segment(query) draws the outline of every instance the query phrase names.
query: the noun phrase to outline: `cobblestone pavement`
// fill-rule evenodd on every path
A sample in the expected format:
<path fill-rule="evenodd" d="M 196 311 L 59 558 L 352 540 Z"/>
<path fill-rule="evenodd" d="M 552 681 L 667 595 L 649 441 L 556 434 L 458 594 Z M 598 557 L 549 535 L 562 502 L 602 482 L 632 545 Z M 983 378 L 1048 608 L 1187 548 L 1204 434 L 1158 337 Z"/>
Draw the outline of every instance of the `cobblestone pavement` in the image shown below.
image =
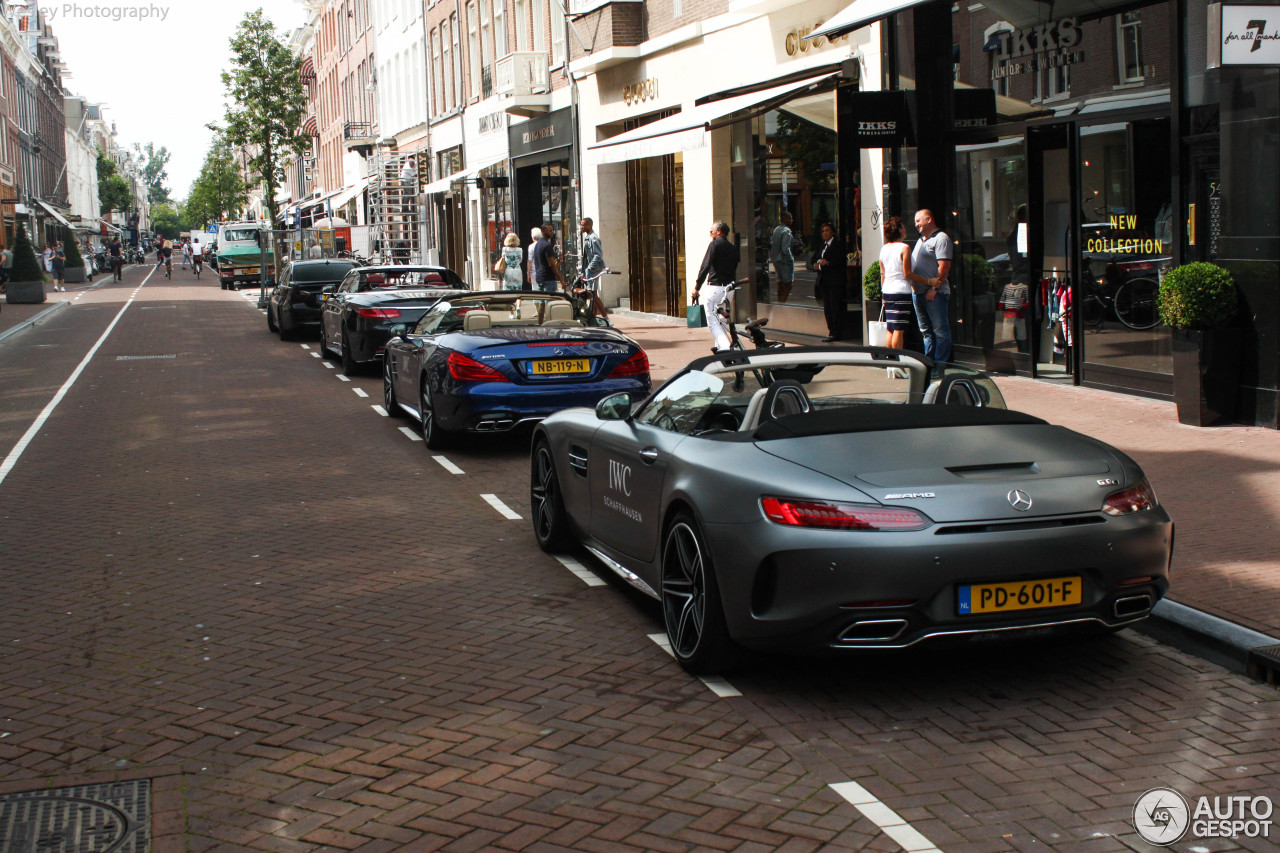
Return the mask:
<path fill-rule="evenodd" d="M 1006 850 L 1143 851 L 1129 818 L 1139 793 L 1166 784 L 1186 794 L 1278 794 L 1280 693 L 1131 632 L 1077 643 L 990 646 L 855 659 L 757 659 L 716 688 L 685 674 L 649 636 L 662 630 L 657 609 L 619 583 L 589 584 L 535 547 L 526 520 L 507 520 L 480 497 L 488 493 L 527 518 L 527 435 L 472 442 L 446 454 L 457 475 L 372 408 L 381 401 L 377 376 L 344 381 L 311 343 L 280 343 L 251 299 L 175 272 L 173 283 L 152 279 L 128 302 L 145 271 L 132 269 L 124 285 L 98 288 L 51 321 L 0 344 L 0 454 L 30 438 L 0 488 L 0 794 L 110 779 L 154 779 L 153 850 L 360 851 Z M 1178 851 L 1273 850 L 1274 840 L 1179 842 Z M 28 429 L 60 390 L 65 394 L 34 437 Z M 114 320 L 116 325 L 87 364 L 83 359 Z"/>

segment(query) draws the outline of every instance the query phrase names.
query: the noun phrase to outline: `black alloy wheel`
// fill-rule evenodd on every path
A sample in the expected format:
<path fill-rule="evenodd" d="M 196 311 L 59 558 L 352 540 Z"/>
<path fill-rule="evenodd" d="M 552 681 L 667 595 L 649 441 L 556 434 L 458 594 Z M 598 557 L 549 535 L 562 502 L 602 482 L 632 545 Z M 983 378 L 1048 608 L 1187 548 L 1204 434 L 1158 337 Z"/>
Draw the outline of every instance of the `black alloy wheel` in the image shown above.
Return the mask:
<path fill-rule="evenodd" d="M 383 385 L 383 405 L 389 417 L 396 418 L 403 418 L 406 414 L 400 407 L 397 400 L 392 382 L 391 358 L 387 354 L 384 358 Z"/>
<path fill-rule="evenodd" d="M 422 381 L 420 393 L 419 412 L 421 434 L 427 448 L 431 450 L 440 450 L 446 448 L 449 444 L 449 436 L 444 430 L 440 429 L 436 423 L 434 408 L 428 383 L 425 377 Z"/>
<path fill-rule="evenodd" d="M 273 316 L 272 307 L 273 303 L 269 302 L 267 312 L 267 324 L 269 331 L 281 333 L 281 339 L 284 340 L 284 337 L 282 331 L 276 322 Z"/>
<path fill-rule="evenodd" d="M 535 538 L 540 548 L 546 552 L 553 553 L 565 550 L 571 543 L 569 523 L 550 448 L 546 441 L 540 441 L 535 448 L 531 462 L 530 494 Z"/>
<path fill-rule="evenodd" d="M 662 551 L 661 600 L 665 627 L 672 652 L 683 668 L 694 674 L 709 674 L 723 672 L 731 668 L 737 657 L 735 645 L 729 636 L 714 570 L 697 521 L 687 512 L 679 512 L 668 526 Z"/>

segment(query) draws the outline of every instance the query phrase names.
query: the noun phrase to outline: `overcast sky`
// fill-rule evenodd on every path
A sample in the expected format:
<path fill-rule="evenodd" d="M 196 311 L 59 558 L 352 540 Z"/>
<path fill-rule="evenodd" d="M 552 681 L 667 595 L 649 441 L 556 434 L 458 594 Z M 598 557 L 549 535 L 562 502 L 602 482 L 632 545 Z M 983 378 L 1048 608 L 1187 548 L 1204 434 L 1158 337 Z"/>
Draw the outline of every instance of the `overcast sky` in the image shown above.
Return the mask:
<path fill-rule="evenodd" d="M 261 7 L 281 32 L 303 25 L 306 12 L 301 0 L 220 0 L 204 3 L 193 0 L 157 0 L 135 3 L 124 0 L 39 0 L 58 40 L 61 55 L 71 74 L 63 80 L 67 90 L 105 104 L 105 118 L 115 122 L 121 144 L 150 143 L 170 149 L 167 184 L 175 199 L 185 198 L 200 169 L 211 139 L 206 123 L 222 123 L 224 88 L 219 74 L 230 66 L 230 41 L 245 13 Z M 91 15 L 93 9 L 120 16 L 120 20 Z"/>

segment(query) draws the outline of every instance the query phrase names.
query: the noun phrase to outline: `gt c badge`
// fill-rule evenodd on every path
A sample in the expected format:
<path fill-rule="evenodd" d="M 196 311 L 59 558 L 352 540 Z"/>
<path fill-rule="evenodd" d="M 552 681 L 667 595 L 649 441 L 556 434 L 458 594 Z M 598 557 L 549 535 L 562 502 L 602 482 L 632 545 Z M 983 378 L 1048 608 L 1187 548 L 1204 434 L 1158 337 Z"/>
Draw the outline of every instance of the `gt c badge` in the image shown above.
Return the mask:
<path fill-rule="evenodd" d="M 1111 478 L 1106 478 L 1104 479 L 1099 479 L 1096 481 L 1098 486 L 1101 487 L 1114 486 L 1118 485 L 1118 480 Z"/>
<path fill-rule="evenodd" d="M 1025 491 L 1014 489 L 1007 494 L 1007 498 L 1011 506 L 1016 510 L 1024 512 L 1029 510 L 1032 506 L 1032 499 Z"/>

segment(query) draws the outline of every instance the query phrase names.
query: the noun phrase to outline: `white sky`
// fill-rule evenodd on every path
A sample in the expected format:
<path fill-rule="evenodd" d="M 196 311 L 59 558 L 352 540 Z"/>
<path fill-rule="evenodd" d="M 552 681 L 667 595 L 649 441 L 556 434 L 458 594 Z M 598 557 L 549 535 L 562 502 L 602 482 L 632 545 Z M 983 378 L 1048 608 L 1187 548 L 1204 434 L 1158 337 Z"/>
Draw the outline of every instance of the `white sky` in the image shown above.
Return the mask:
<path fill-rule="evenodd" d="M 185 199 L 201 167 L 211 139 L 205 123 L 222 123 L 224 88 L 219 74 L 230 67 L 230 41 L 245 13 L 261 7 L 280 32 L 288 32 L 306 22 L 301 0 L 216 0 L 210 3 L 193 0 L 39 0 L 58 40 L 61 57 L 70 69 L 63 86 L 93 102 L 104 102 L 105 118 L 116 123 L 120 143 L 131 148 L 133 143 L 167 146 L 171 153 L 166 183 L 175 199 Z M 118 21 L 102 17 L 86 17 L 94 8 L 123 16 Z M 149 10 L 152 16 L 145 20 L 135 16 Z"/>

